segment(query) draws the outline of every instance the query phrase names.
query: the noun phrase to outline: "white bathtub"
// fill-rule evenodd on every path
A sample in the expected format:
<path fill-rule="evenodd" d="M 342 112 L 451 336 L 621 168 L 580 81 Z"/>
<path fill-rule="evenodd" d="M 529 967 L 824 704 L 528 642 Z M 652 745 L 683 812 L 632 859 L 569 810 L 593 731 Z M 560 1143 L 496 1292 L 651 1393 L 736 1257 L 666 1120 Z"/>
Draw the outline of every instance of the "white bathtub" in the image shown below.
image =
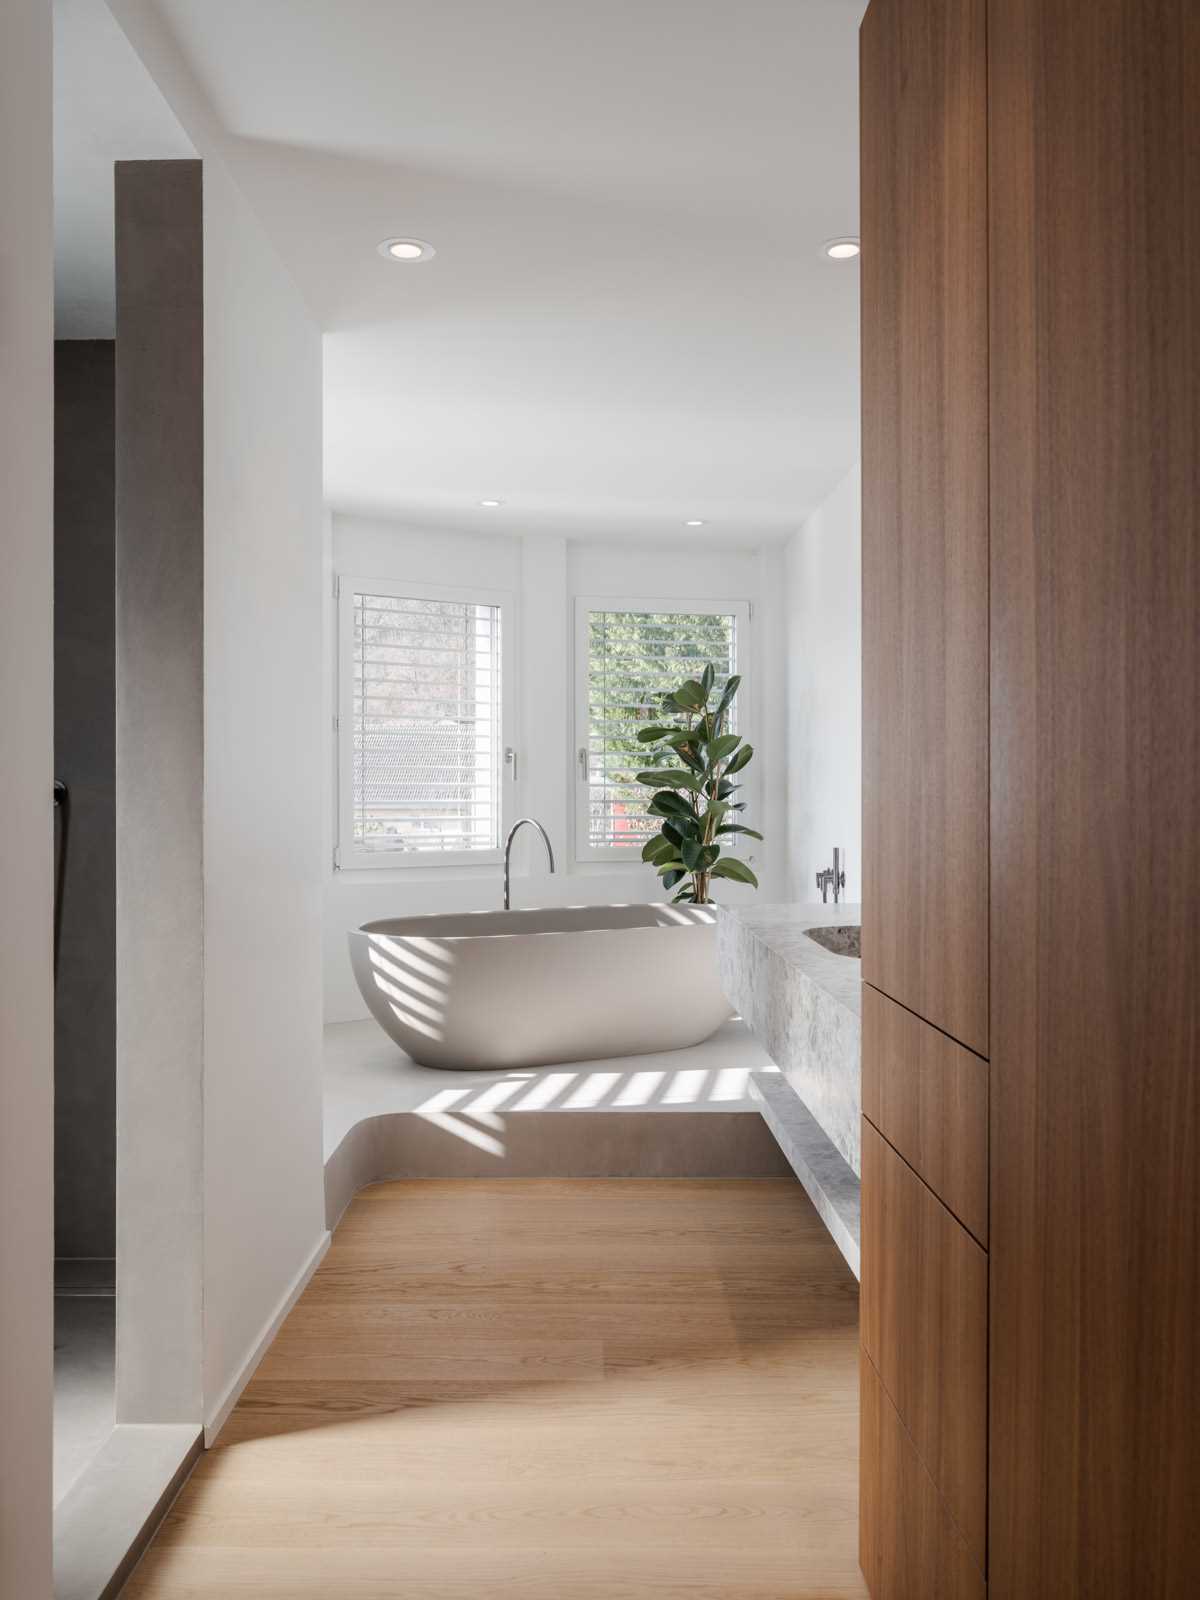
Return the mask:
<path fill-rule="evenodd" d="M 355 978 L 373 1016 L 402 1049 L 422 1065 L 460 1069 L 506 1068 L 639 1054 L 691 1046 L 707 1038 L 733 1013 L 720 984 L 716 951 L 716 910 L 710 907 L 643 904 L 439 915 L 374 921 L 348 935 Z"/>

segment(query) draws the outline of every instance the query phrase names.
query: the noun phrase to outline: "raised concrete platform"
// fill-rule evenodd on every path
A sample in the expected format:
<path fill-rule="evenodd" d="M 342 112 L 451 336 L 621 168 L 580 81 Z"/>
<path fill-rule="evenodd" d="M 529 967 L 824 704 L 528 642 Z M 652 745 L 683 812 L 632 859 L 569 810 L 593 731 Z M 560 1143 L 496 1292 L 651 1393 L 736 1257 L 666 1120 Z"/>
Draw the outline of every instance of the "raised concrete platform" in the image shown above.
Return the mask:
<path fill-rule="evenodd" d="M 777 1070 L 748 1029 L 735 1019 L 702 1044 L 685 1050 L 516 1071 L 452 1072 L 416 1066 L 371 1020 L 326 1028 L 325 1137 L 327 1226 L 334 1227 L 357 1188 L 389 1177 L 768 1177 L 790 1170 L 762 1118 L 750 1079 Z"/>
<path fill-rule="evenodd" d="M 356 1191 L 373 1182 L 402 1177 L 769 1177 L 796 1174 L 855 1274 L 859 1269 L 859 1186 L 856 1176 L 751 1030 L 739 1019 L 730 1021 L 704 1044 L 686 1050 L 517 1071 L 453 1072 L 420 1067 L 403 1054 L 372 1020 L 329 1026 L 325 1033 L 325 1182 L 327 1227 L 333 1230 Z"/>

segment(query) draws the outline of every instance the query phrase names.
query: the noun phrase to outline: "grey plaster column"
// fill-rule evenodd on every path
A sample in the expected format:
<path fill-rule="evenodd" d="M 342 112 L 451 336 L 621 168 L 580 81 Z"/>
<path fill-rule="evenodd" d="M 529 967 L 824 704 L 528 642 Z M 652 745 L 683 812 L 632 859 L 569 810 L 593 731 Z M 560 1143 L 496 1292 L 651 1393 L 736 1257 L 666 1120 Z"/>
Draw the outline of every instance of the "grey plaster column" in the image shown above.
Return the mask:
<path fill-rule="evenodd" d="M 199 1422 L 202 1411 L 203 688 L 204 505 L 202 168 L 199 160 L 116 163 L 116 611 L 117 1151 L 117 1419 L 122 1422 Z"/>

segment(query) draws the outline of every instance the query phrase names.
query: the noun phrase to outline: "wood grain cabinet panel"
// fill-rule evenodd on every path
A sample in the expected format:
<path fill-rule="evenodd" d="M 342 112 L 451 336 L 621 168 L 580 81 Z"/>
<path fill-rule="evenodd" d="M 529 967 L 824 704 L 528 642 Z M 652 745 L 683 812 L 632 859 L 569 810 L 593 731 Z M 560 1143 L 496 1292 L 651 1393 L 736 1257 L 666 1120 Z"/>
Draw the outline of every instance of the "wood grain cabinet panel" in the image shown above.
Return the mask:
<path fill-rule="evenodd" d="M 863 769 L 863 977 L 980 1054 L 988 1054 L 988 891 L 987 289 L 985 0 L 872 0 L 861 29 Z"/>
<path fill-rule="evenodd" d="M 874 1600 L 985 1600 L 986 1586 L 982 1572 L 953 1521 L 868 1358 L 863 1355 L 861 1376 L 860 1455 L 869 1468 L 863 1474 L 860 1497 L 860 1563 Z"/>
<path fill-rule="evenodd" d="M 862 1344 L 948 1508 L 982 1569 L 986 1561 L 987 1379 L 987 1254 L 865 1118 L 862 1149 L 862 1272 L 860 1308 Z"/>
<path fill-rule="evenodd" d="M 994 0 L 990 7 L 992 848 L 991 1589 L 997 1600 L 1195 1600 L 1200 1581 L 1200 9 L 1195 0 Z"/>
<path fill-rule="evenodd" d="M 988 1202 L 988 1066 L 985 1061 L 866 984 L 862 993 L 862 1104 L 864 1114 L 983 1246 L 987 1244 Z"/>

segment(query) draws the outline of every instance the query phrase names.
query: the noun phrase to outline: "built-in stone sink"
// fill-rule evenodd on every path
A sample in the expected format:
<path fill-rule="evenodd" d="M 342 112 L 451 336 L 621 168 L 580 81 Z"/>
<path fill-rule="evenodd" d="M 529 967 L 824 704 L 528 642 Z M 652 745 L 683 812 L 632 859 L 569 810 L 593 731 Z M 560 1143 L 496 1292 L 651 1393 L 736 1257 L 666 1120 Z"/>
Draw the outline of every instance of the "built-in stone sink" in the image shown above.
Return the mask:
<path fill-rule="evenodd" d="M 835 926 L 811 928 L 804 930 L 807 936 L 825 949 L 836 954 L 861 959 L 861 925 L 840 925 Z"/>
<path fill-rule="evenodd" d="M 724 991 L 778 1068 L 777 1074 L 753 1073 L 752 1091 L 773 1134 L 853 1271 L 859 1273 L 862 1100 L 861 1089 L 861 960 L 835 959 L 833 953 L 859 955 L 860 904 L 753 904 L 722 908 L 718 923 L 718 955 Z"/>

